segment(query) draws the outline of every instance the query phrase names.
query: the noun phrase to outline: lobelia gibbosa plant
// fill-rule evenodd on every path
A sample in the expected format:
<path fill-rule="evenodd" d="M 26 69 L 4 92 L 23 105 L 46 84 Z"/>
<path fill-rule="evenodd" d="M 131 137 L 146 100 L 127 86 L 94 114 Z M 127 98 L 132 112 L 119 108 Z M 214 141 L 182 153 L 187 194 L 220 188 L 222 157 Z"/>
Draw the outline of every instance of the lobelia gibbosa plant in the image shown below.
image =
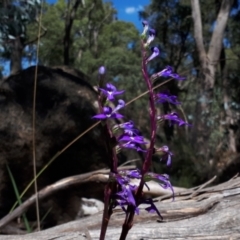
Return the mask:
<path fill-rule="evenodd" d="M 160 77 L 170 77 L 180 81 L 186 79 L 173 72 L 173 69 L 169 66 L 159 72 L 154 74 L 150 77 L 147 70 L 147 64 L 160 54 L 159 48 L 151 46 L 156 34 L 155 30 L 150 29 L 147 21 L 143 21 L 143 33 L 141 34 L 142 74 L 147 86 L 149 94 L 150 136 L 150 140 L 147 151 L 142 146 L 147 144 L 140 132 L 134 125 L 132 120 L 111 127 L 108 119 L 121 119 L 125 117 L 117 112 L 126 105 L 121 98 L 115 108 L 112 108 L 110 102 L 114 101 L 115 97 L 122 94 L 125 90 L 117 90 L 113 84 L 107 83 L 104 87 L 104 78 L 106 70 L 104 66 L 99 68 L 99 94 L 98 101 L 100 113 L 92 117 L 101 121 L 103 127 L 102 138 L 104 139 L 108 155 L 110 170 L 109 180 L 105 188 L 104 195 L 104 207 L 100 237 L 100 240 L 104 239 L 110 217 L 115 207 L 120 206 L 126 215 L 125 220 L 122 227 L 122 231 L 119 239 L 124 240 L 133 224 L 134 215 L 139 213 L 139 204 L 145 204 L 150 205 L 144 209 L 150 213 L 156 213 L 161 219 L 162 217 L 159 211 L 156 207 L 152 198 L 144 198 L 143 193 L 143 188 L 147 181 L 155 181 L 163 188 L 171 190 L 174 198 L 173 188 L 169 180 L 169 176 L 165 174 L 158 174 L 149 172 L 152 162 L 152 155 L 157 152 L 161 155 L 161 160 L 165 162 L 167 166 L 171 165 L 172 154 L 167 146 L 155 149 L 155 143 L 157 124 L 167 120 L 169 124 L 188 125 L 185 121 L 179 118 L 178 114 L 174 112 L 160 116 L 156 116 L 155 104 L 169 102 L 167 103 L 178 105 L 177 97 L 166 93 L 154 93 L 153 88 L 153 82 Z M 120 171 L 117 170 L 118 162 L 117 154 L 124 148 L 134 149 L 143 152 L 145 158 L 141 169 Z M 132 184 L 131 179 L 139 179 L 139 185 Z M 150 56 L 148 54 L 148 49 L 152 50 Z"/>

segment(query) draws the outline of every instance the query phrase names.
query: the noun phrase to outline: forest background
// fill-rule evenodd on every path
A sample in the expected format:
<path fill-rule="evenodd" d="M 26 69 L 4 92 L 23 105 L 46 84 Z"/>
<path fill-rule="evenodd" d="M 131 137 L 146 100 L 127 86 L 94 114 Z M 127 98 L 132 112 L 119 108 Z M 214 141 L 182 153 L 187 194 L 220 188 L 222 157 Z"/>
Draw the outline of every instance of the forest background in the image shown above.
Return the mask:
<path fill-rule="evenodd" d="M 159 58 L 150 65 L 149 69 L 150 73 L 158 72 L 167 65 L 171 65 L 178 74 L 186 76 L 187 81 L 171 81 L 157 91 L 167 91 L 176 96 L 182 104 L 173 109 L 166 103 L 162 109 L 158 109 L 159 113 L 168 113 L 172 110 L 177 112 L 180 116 L 191 124 L 190 128 L 178 128 L 167 123 L 158 130 L 156 146 L 168 145 L 174 154 L 173 159 L 174 163 L 171 169 L 165 169 L 160 165 L 158 155 L 154 160 L 154 170 L 158 172 L 167 172 L 171 177 L 173 185 L 189 187 L 202 183 L 214 175 L 218 175 L 218 180 L 223 181 L 228 179 L 238 172 L 240 165 L 240 31 L 240 0 L 211 0 L 207 1 L 189 0 L 151 0 L 148 5 L 139 10 L 139 21 L 146 19 L 157 32 L 155 43 L 160 49 L 161 53 Z M 89 81 L 93 86 L 97 85 L 97 71 L 100 65 L 106 66 L 108 81 L 112 82 L 120 89 L 124 89 L 127 102 L 147 90 L 141 75 L 141 62 L 139 38 L 139 31 L 133 23 L 118 20 L 118 13 L 111 2 L 99 0 L 58 0 L 54 3 L 44 2 L 41 22 L 39 13 L 41 6 L 40 0 L 17 1 L 11 0 L 1 0 L 0 5 L 0 44 L 1 74 L 3 79 L 3 67 L 10 62 L 10 74 L 14 74 L 28 64 L 37 63 L 47 66 L 60 66 L 64 65 L 82 71 L 89 76 Z M 127 107 L 125 111 L 125 117 L 133 120 L 144 136 L 149 136 L 149 121 L 146 117 L 148 110 L 147 97 L 142 97 Z M 41 29 L 38 61 L 36 57 L 39 25 Z M 156 81 L 156 85 L 165 79 Z"/>

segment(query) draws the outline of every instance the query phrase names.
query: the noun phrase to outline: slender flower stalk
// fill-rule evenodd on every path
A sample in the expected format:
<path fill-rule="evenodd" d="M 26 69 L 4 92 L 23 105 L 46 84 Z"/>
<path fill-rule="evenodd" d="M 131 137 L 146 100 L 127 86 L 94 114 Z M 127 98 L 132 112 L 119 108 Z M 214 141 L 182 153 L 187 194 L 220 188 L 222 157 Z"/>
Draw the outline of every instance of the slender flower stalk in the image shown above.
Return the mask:
<path fill-rule="evenodd" d="M 137 189 L 135 198 L 138 204 L 140 203 L 140 200 L 142 196 L 142 192 L 144 184 L 144 175 L 149 171 L 152 161 L 152 156 L 154 152 L 154 148 L 156 135 L 157 124 L 156 123 L 156 118 L 155 101 L 152 83 L 149 76 L 148 77 L 147 66 L 147 55 L 146 46 L 148 46 L 153 40 L 155 36 L 155 30 L 151 30 L 150 35 L 146 43 L 145 44 L 143 39 L 141 43 L 142 49 L 142 71 L 143 77 L 146 83 L 149 93 L 150 122 L 151 136 L 150 141 L 149 148 L 146 155 L 141 172 L 142 176 L 140 183 Z M 129 205 L 127 211 L 125 221 L 122 228 L 122 232 L 120 238 L 120 240 L 125 240 L 127 235 L 133 224 L 133 219 L 135 214 L 136 208 L 131 205 Z"/>
<path fill-rule="evenodd" d="M 122 118 L 123 116 L 116 112 L 120 109 L 125 106 L 125 102 L 123 100 L 119 100 L 116 108 L 114 109 L 108 106 L 105 106 L 106 102 L 106 98 L 101 95 L 103 85 L 104 77 L 107 69 L 103 66 L 101 66 L 98 71 L 99 75 L 99 93 L 98 102 L 100 114 L 93 116 L 93 119 L 105 120 L 109 118 Z M 110 169 L 112 173 L 117 173 L 117 165 L 118 161 L 117 156 L 116 149 L 112 147 L 116 143 L 116 139 L 107 121 L 102 123 L 102 138 L 105 139 L 105 145 L 107 152 L 109 161 Z M 117 184 L 114 182 L 110 182 L 105 186 L 104 195 L 104 209 L 103 213 L 101 231 L 100 236 L 100 240 L 105 240 L 106 231 L 108 226 L 108 223 L 113 211 L 113 205 L 111 201 L 111 195 L 117 191 Z M 108 89 L 107 88 L 106 92 L 107 97 L 112 94 L 107 91 L 112 90 L 112 92 L 116 93 L 116 88 L 112 85 L 107 85 Z M 118 91 L 117 94 L 121 94 Z M 109 100 L 112 100 L 111 96 Z"/>

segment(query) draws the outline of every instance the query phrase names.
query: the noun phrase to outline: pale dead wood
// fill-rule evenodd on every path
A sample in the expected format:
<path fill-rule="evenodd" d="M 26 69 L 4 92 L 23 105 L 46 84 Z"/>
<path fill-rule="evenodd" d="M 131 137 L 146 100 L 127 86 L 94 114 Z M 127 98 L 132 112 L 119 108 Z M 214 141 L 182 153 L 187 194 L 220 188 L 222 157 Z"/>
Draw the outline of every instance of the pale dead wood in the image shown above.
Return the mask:
<path fill-rule="evenodd" d="M 160 239 L 181 240 L 185 239 L 202 240 L 220 240 L 230 239 L 235 240 L 240 239 L 240 231 L 239 227 L 240 217 L 240 178 L 238 177 L 219 185 L 210 187 L 200 186 L 196 189 L 186 190 L 177 194 L 174 203 L 170 197 L 162 201 L 157 200 L 156 204 L 164 219 L 162 222 L 157 215 L 148 213 L 143 209 L 147 206 L 140 206 L 140 215 L 135 217 L 135 223 L 129 234 L 127 239 L 132 240 Z M 2 236 L 1 240 L 42 240 L 59 239 L 63 240 L 70 239 L 89 239 L 88 233 L 90 234 L 90 238 L 94 240 L 99 238 L 101 219 L 102 215 L 100 213 L 93 216 L 85 218 L 55 227 L 41 232 L 20 236 L 13 235 L 9 236 Z M 124 219 L 125 214 L 120 209 L 116 209 L 111 217 L 106 237 L 107 240 L 114 240 L 119 239 L 119 235 L 121 230 L 121 225 Z M 182 197 L 187 197 L 188 195 L 189 199 L 182 200 Z M 193 194 L 194 190 L 198 193 Z"/>
<path fill-rule="evenodd" d="M 99 170 L 83 174 L 73 176 L 62 179 L 53 184 L 48 186 L 41 190 L 37 193 L 32 196 L 27 200 L 10 213 L 0 220 L 0 229 L 14 219 L 18 217 L 24 213 L 31 205 L 35 203 L 36 199 L 37 196 L 39 200 L 41 200 L 49 196 L 58 191 L 77 184 L 79 185 L 88 182 L 107 182 L 108 178 L 106 174 L 109 173 L 109 169 L 101 169 L 103 170 Z M 119 170 L 132 169 L 136 167 L 132 164 L 131 166 L 119 167 Z"/>
<path fill-rule="evenodd" d="M 110 169 L 104 169 L 82 174 L 73 176 L 62 179 L 53 184 L 48 186 L 41 190 L 36 194 L 33 195 L 14 210 L 0 220 L 0 228 L 4 227 L 10 222 L 16 218 L 20 216 L 25 212 L 26 212 L 29 207 L 35 203 L 36 198 L 37 196 L 40 201 L 58 191 L 64 189 L 73 185 L 78 185 L 83 184 L 87 182 L 97 182 L 106 183 L 109 178 L 108 174 Z M 153 182 L 149 182 L 148 185 L 150 189 L 146 187 L 143 188 L 144 193 L 153 196 L 158 196 L 168 194 L 172 195 L 171 190 L 161 188 L 157 183 Z M 133 165 L 129 165 L 131 166 L 120 167 L 117 169 L 121 170 L 132 169 L 136 167 Z M 174 191 L 177 192 L 181 191 L 185 188 L 174 187 Z M 132 183 L 137 185 L 139 184 L 139 180 L 133 180 Z"/>

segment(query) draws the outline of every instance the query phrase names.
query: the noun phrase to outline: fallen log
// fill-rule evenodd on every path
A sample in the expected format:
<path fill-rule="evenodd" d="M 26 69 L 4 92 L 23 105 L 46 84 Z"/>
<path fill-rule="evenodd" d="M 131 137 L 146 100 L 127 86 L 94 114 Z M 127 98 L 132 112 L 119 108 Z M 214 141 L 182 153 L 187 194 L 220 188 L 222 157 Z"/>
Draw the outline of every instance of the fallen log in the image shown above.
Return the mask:
<path fill-rule="evenodd" d="M 184 239 L 203 240 L 209 240 L 240 239 L 240 230 L 239 226 L 240 220 L 240 177 L 237 177 L 216 186 L 207 187 L 205 184 L 197 188 L 185 190 L 176 194 L 174 202 L 169 194 L 155 199 L 156 204 L 163 217 L 162 221 L 157 215 L 148 213 L 143 209 L 147 206 L 140 205 L 140 214 L 135 217 L 135 223 L 130 231 L 127 239 L 131 240 L 140 239 L 163 239 L 180 240 Z M 60 240 L 75 239 L 98 239 L 101 225 L 102 212 L 99 212 L 98 214 L 54 227 L 46 230 L 25 235 L 20 235 L 1 236 L 1 240 L 49 240 L 56 239 Z M 106 236 L 106 240 L 114 240 L 118 239 L 121 231 L 121 225 L 124 219 L 125 215 L 120 209 L 115 209 L 110 221 Z"/>
<path fill-rule="evenodd" d="M 37 196 L 40 201 L 47 197 L 54 194 L 56 192 L 64 189 L 69 187 L 73 185 L 81 185 L 87 182 L 107 183 L 109 179 L 109 169 L 103 169 L 87 173 L 73 176 L 62 179 L 53 184 L 48 186 L 41 190 L 36 194 L 35 194 L 25 201 L 19 206 L 0 220 L 0 230 L 10 222 L 16 218 L 20 216 L 27 211 L 29 207 L 35 203 Z M 168 194 L 172 195 L 171 190 L 159 187 L 159 184 L 155 182 L 148 182 L 148 188 L 145 186 L 143 189 L 143 193 L 149 196 L 159 196 Z M 136 168 L 134 165 L 119 167 L 118 170 L 127 170 Z M 175 194 L 185 188 L 173 187 Z M 139 185 L 139 180 L 136 179 L 131 181 L 132 184 Z M 10 231 L 8 228 L 7 231 L 2 232 L 4 233 Z"/>

